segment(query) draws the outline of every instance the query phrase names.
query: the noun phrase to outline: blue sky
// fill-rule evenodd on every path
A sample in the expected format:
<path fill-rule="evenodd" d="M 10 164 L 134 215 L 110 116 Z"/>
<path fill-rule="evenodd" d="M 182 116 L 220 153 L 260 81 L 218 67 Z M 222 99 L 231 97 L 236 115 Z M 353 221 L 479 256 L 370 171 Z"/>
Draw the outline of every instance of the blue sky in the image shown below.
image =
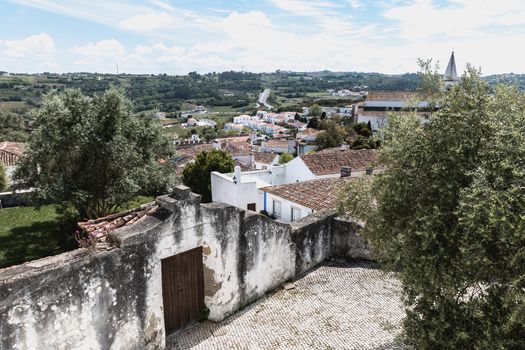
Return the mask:
<path fill-rule="evenodd" d="M 455 50 L 459 71 L 467 61 L 482 68 L 484 74 L 516 72 L 524 74 L 525 50 L 520 48 L 525 38 L 525 1 L 507 0 L 490 1 L 478 0 L 381 0 L 375 1 L 353 0 L 202 0 L 185 1 L 175 0 L 112 1 L 83 0 L 0 0 L 0 70 L 17 72 L 68 71 L 114 72 L 118 63 L 120 72 L 184 74 L 190 71 L 204 72 L 229 70 L 272 71 L 277 69 L 300 71 L 327 70 L 340 71 L 377 71 L 392 74 L 417 71 L 417 57 L 438 59 L 443 71 L 451 51 Z"/>

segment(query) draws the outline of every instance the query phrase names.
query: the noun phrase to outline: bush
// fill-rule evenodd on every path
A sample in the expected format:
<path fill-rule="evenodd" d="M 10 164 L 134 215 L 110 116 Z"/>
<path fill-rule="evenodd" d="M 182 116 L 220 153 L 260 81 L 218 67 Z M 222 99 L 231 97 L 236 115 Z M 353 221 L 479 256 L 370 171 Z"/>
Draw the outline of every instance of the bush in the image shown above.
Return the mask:
<path fill-rule="evenodd" d="M 284 153 L 280 155 L 279 160 L 279 164 L 285 164 L 294 159 L 293 155 L 289 153 Z"/>
<path fill-rule="evenodd" d="M 493 95 L 474 69 L 469 68 L 466 76 L 439 101 L 440 109 L 422 126 L 416 115 L 391 116 L 385 131 L 378 157 L 388 167 L 382 175 L 351 182 L 339 210 L 348 216 L 366 221 L 364 233 L 374 246 L 376 257 L 398 272 L 403 285 L 403 299 L 408 313 L 404 323 L 406 343 L 416 349 L 525 349 L 525 227 L 523 216 L 525 209 L 525 131 L 525 95 L 512 87 L 498 86 Z"/>
<path fill-rule="evenodd" d="M 187 164 L 183 171 L 182 182 L 194 192 L 202 195 L 202 202 L 206 203 L 212 201 L 211 184 L 211 180 L 210 176 L 211 172 L 216 171 L 223 173 L 228 173 L 234 171 L 234 162 L 230 155 L 221 150 L 213 150 L 208 152 L 206 151 L 197 154 L 194 161 Z"/>
<path fill-rule="evenodd" d="M 6 173 L 6 168 L 3 162 L 1 160 L 0 162 L 0 191 L 3 191 L 7 189 L 8 185 L 8 179 Z"/>

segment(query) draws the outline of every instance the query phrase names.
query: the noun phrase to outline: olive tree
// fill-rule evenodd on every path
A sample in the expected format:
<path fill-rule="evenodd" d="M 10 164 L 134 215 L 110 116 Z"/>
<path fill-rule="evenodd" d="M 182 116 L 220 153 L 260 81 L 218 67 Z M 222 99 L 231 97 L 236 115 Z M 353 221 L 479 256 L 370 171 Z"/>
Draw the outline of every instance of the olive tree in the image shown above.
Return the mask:
<path fill-rule="evenodd" d="M 492 92 L 487 84 L 479 78 L 479 72 L 470 66 L 458 85 L 449 90 L 438 102 L 440 109 L 422 124 L 416 115 L 409 113 L 399 117 L 391 116 L 383 135 L 379 158 L 386 167 L 384 174 L 351 182 L 344 192 L 339 210 L 343 214 L 366 222 L 364 233 L 374 246 L 376 255 L 386 266 L 396 270 L 403 284 L 403 297 L 407 313 L 404 323 L 406 343 L 416 349 L 525 349 L 525 95 L 513 87 L 499 86 Z"/>
<path fill-rule="evenodd" d="M 8 185 L 8 180 L 6 172 L 6 168 L 3 162 L 0 159 L 0 191 L 7 189 Z"/>
<path fill-rule="evenodd" d="M 211 151 L 204 151 L 196 155 L 195 160 L 187 164 L 183 170 L 182 180 L 185 185 L 191 188 L 192 191 L 201 195 L 202 195 L 202 202 L 212 202 L 211 181 L 211 172 L 216 171 L 223 173 L 228 173 L 234 171 L 234 161 L 230 155 L 221 150 L 213 150 Z"/>
<path fill-rule="evenodd" d="M 162 192 L 168 185 L 169 174 L 159 160 L 168 158 L 172 152 L 168 139 L 163 135 L 160 124 L 151 118 L 133 115 L 131 104 L 119 90 L 112 88 L 101 95 L 93 98 L 85 96 L 78 90 L 66 90 L 62 93 L 53 92 L 45 96 L 41 107 L 34 114 L 34 130 L 28 143 L 27 150 L 19 163 L 15 173 L 18 186 L 35 187 L 37 199 L 76 208 L 81 216 L 85 218 L 100 217 L 112 212 L 120 205 L 142 192 Z"/>

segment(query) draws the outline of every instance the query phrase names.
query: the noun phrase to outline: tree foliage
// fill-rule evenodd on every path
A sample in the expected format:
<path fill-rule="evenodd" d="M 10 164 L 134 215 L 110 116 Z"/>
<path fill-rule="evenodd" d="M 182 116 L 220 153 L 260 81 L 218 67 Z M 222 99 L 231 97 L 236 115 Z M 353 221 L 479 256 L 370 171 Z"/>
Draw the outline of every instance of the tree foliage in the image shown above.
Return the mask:
<path fill-rule="evenodd" d="M 322 107 L 317 104 L 314 104 L 309 107 L 309 115 L 312 117 L 321 117 L 321 116 L 323 112 Z"/>
<path fill-rule="evenodd" d="M 8 185 L 8 180 L 6 172 L 6 167 L 2 161 L 0 161 L 0 191 L 3 191 L 7 189 Z"/>
<path fill-rule="evenodd" d="M 0 110 L 0 141 L 14 141 L 23 142 L 28 139 L 28 134 L 26 131 L 26 127 L 25 122 L 23 117 L 18 114 L 8 111 Z"/>
<path fill-rule="evenodd" d="M 470 66 L 458 85 L 453 88 L 439 100 L 440 110 L 432 115 L 423 126 L 414 114 L 390 118 L 378 156 L 388 168 L 383 175 L 354 182 L 348 186 L 340 207 L 341 213 L 366 221 L 364 233 L 371 240 L 378 258 L 398 272 L 403 284 L 403 295 L 407 313 L 404 324 L 407 344 L 416 349 L 525 349 L 525 190 L 525 96 L 513 87 L 498 86 L 492 94 L 475 69 Z"/>
<path fill-rule="evenodd" d="M 279 160 L 279 164 L 285 164 L 294 159 L 294 156 L 292 154 L 288 153 L 284 153 L 280 155 Z"/>
<path fill-rule="evenodd" d="M 182 181 L 186 186 L 190 187 L 192 191 L 201 195 L 202 195 L 202 202 L 212 202 L 211 189 L 211 180 L 210 176 L 211 172 L 216 171 L 222 173 L 228 173 L 234 171 L 234 162 L 230 155 L 221 150 L 213 150 L 198 153 L 193 162 L 188 163 L 185 167 L 183 171 Z"/>
<path fill-rule="evenodd" d="M 82 217 L 91 218 L 103 216 L 113 211 L 120 205 L 142 192 L 164 192 L 168 184 L 169 174 L 159 160 L 171 156 L 170 142 L 164 137 L 159 123 L 150 118 L 131 115 L 131 103 L 119 91 L 113 88 L 98 97 L 93 98 L 87 97 L 78 90 L 70 89 L 61 93 L 55 92 L 49 94 L 44 98 L 42 107 L 35 112 L 34 130 L 26 152 L 19 162 L 15 175 L 21 186 L 36 187 L 38 198 L 67 206 L 73 205 Z"/>
<path fill-rule="evenodd" d="M 421 78 L 419 90 L 428 96 L 439 94 L 443 87 L 443 81 L 442 76 L 439 72 L 439 63 L 432 64 L 432 59 L 427 59 L 427 60 L 418 58 L 418 65 L 420 69 L 417 74 Z"/>
<path fill-rule="evenodd" d="M 345 140 L 347 134 L 344 127 L 340 125 L 335 120 L 329 119 L 323 119 L 319 124 L 319 129 L 324 131 L 319 133 L 317 137 L 316 142 L 320 149 L 340 146 Z"/>

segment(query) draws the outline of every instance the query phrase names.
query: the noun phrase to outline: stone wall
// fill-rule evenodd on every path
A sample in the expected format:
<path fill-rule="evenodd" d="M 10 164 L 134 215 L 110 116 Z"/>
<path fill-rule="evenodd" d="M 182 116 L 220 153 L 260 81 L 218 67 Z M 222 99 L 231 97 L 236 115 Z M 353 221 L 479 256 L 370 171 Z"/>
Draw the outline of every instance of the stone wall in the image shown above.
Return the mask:
<path fill-rule="evenodd" d="M 0 270 L 0 350 L 15 349 L 159 349 L 164 347 L 165 337 L 162 304 L 161 259 L 202 245 L 204 256 L 205 302 L 210 311 L 209 319 L 219 321 L 287 281 L 311 269 L 324 260 L 335 255 L 367 259 L 364 249 L 352 246 L 358 241 L 354 224 L 334 218 L 334 212 L 320 212 L 290 225 L 277 222 L 263 216 L 220 203 L 200 204 L 200 197 L 189 192 L 187 188 L 179 187 L 171 197 L 156 198 L 162 209 L 153 216 L 147 217 L 132 226 L 119 229 L 109 235 L 110 243 L 103 249 L 92 251 L 82 249 Z"/>

